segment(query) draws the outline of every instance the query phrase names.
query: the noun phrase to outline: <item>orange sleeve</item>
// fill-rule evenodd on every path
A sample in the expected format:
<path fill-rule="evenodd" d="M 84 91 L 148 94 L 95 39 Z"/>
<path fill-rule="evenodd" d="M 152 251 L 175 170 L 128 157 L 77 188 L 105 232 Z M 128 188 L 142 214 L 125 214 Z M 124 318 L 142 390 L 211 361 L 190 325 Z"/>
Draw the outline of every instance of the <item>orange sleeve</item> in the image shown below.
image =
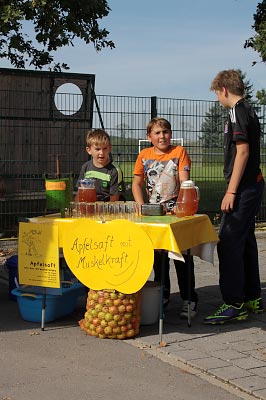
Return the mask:
<path fill-rule="evenodd" d="M 185 148 L 182 148 L 182 149 L 179 155 L 179 170 L 182 171 L 190 171 L 191 167 L 191 160 Z"/>
<path fill-rule="evenodd" d="M 142 161 L 143 157 L 143 151 L 141 151 L 138 156 L 135 163 L 133 174 L 136 175 L 140 175 L 144 176 L 144 169 Z"/>

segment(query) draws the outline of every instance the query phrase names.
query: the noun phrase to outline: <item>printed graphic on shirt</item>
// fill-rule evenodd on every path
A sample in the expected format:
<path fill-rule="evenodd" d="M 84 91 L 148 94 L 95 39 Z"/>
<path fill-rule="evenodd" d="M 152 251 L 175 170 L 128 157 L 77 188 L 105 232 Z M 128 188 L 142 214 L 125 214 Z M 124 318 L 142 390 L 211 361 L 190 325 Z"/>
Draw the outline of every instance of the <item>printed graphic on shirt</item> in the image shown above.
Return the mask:
<path fill-rule="evenodd" d="M 234 106 L 233 108 L 229 110 L 230 119 L 232 123 L 236 123 L 236 111 Z"/>
<path fill-rule="evenodd" d="M 227 121 L 224 128 L 224 133 L 227 134 L 228 132 L 228 121 Z"/>
<path fill-rule="evenodd" d="M 162 161 L 149 159 L 150 160 L 143 160 L 144 171 L 147 183 L 147 193 L 150 203 L 164 203 L 169 211 L 174 205 L 176 201 L 179 189 L 178 167 L 178 158 L 173 158 L 175 159 Z"/>
<path fill-rule="evenodd" d="M 86 171 L 84 175 L 84 178 L 93 178 L 98 179 L 100 180 L 109 182 L 111 179 L 111 175 L 107 173 L 99 172 L 100 171 L 88 170 L 90 171 Z"/>

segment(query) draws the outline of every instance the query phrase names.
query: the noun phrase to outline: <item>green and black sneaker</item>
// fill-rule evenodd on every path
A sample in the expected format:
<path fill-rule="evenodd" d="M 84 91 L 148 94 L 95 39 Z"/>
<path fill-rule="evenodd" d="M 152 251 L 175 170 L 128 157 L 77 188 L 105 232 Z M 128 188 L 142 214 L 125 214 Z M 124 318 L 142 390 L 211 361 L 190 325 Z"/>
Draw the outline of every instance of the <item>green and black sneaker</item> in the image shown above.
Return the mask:
<path fill-rule="evenodd" d="M 244 303 L 244 306 L 250 311 L 257 314 L 260 313 L 264 312 L 264 309 L 263 302 L 262 298 L 258 298 L 254 300 L 250 300 Z"/>
<path fill-rule="evenodd" d="M 222 324 L 228 321 L 236 320 L 241 321 L 239 320 L 244 320 L 248 317 L 248 313 L 246 308 L 244 307 L 244 303 L 242 303 L 239 307 L 231 305 L 223 304 L 214 314 L 209 316 L 204 319 L 204 323 L 209 324 Z"/>

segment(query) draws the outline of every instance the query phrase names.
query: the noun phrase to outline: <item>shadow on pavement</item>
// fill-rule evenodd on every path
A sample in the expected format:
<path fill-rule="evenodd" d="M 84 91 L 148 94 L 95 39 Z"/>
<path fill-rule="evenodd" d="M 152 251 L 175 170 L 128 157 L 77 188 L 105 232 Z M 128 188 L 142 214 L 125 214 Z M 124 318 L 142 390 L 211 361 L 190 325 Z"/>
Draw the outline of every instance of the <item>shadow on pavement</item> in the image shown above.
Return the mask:
<path fill-rule="evenodd" d="M 191 327 L 187 326 L 187 321 L 179 318 L 179 313 L 181 310 L 182 302 L 178 293 L 171 294 L 170 302 L 165 312 L 165 316 L 163 324 L 163 334 L 179 333 L 191 335 L 218 335 L 219 333 L 243 331 L 252 327 L 266 330 L 266 312 L 257 315 L 250 313 L 246 321 L 234 321 L 219 325 L 210 325 L 204 324 L 204 318 L 218 309 L 222 302 L 218 285 L 214 286 L 213 285 L 199 288 L 197 290 L 199 297 L 199 301 L 197 315 L 191 322 Z M 158 334 L 159 330 L 159 324 L 158 323 L 151 325 L 141 326 L 140 332 L 140 336 L 145 337 Z M 266 284 L 262 283 L 262 297 L 266 305 Z"/>
<path fill-rule="evenodd" d="M 35 322 L 24 321 L 21 317 L 18 307 L 17 301 L 11 300 L 9 298 L 9 291 L 8 284 L 2 280 L 0 280 L 0 331 L 3 332 L 9 331 L 28 330 L 41 330 L 41 323 Z M 84 316 L 84 310 L 79 306 L 72 314 L 49 323 L 46 323 L 44 329 L 49 330 L 59 329 L 76 326 L 78 325 L 78 321 Z"/>

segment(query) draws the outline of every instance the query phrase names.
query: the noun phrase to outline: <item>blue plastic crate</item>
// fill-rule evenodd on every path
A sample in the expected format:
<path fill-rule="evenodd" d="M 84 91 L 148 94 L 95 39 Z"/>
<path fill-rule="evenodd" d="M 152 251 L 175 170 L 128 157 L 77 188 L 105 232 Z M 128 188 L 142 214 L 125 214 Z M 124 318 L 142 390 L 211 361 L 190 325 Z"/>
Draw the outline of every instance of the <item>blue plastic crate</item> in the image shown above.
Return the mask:
<path fill-rule="evenodd" d="M 78 298 L 85 294 L 85 286 L 78 282 L 76 282 L 66 287 L 62 287 L 62 295 L 56 295 L 46 294 L 45 323 L 50 322 L 72 313 L 76 307 Z M 42 316 L 42 309 L 43 295 L 32 292 L 25 291 L 25 289 L 16 288 L 12 290 L 12 294 L 16 296 L 19 309 L 21 316 L 24 320 L 34 322 L 41 322 Z"/>

